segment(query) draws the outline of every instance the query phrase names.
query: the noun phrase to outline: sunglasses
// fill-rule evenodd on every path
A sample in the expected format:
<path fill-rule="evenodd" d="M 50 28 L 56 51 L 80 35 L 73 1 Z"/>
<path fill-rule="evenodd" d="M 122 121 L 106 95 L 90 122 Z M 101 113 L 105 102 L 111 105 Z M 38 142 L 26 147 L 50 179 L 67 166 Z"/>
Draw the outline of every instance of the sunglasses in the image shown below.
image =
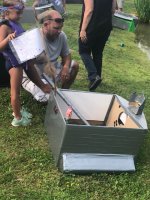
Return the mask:
<path fill-rule="evenodd" d="M 53 18 L 55 19 L 51 18 L 46 19 L 45 21 L 49 20 L 53 21 L 57 23 L 63 23 L 64 21 L 64 19 L 62 18 Z"/>

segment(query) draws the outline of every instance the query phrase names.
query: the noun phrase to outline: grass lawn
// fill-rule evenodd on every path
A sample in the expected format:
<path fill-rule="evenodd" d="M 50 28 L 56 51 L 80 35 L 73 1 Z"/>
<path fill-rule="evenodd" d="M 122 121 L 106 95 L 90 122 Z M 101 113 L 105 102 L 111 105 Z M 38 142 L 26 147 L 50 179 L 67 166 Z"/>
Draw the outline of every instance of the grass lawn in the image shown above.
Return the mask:
<path fill-rule="evenodd" d="M 29 109 L 33 115 L 32 125 L 28 127 L 22 127 L 16 128 L 11 126 L 12 114 L 10 103 L 10 98 L 9 89 L 4 88 L 0 88 L 0 200 L 121 200 L 146 200 L 150 199 L 150 138 L 149 131 L 144 143 L 141 148 L 136 160 L 136 173 L 122 173 L 118 174 L 108 173 L 101 173 L 82 176 L 84 175 L 63 174 L 55 167 L 52 155 L 48 142 L 47 134 L 45 132 L 43 124 L 46 110 L 46 106 L 40 104 L 33 100 L 32 96 L 22 89 L 21 94 L 23 104 Z M 115 93 L 127 99 L 129 99 L 131 93 L 135 91 L 139 93 L 144 92 L 146 99 L 146 103 L 144 111 L 149 126 L 150 122 L 150 111 L 149 107 L 150 103 L 150 61 L 144 53 L 139 50 L 135 41 L 135 34 L 114 28 L 105 48 L 103 63 L 103 82 L 96 92 L 109 93 Z M 77 41 L 81 10 L 81 5 L 67 5 L 68 15 L 64 25 L 64 31 L 67 33 L 70 47 L 72 50 L 72 57 L 80 63 L 80 70 L 76 80 L 71 89 L 82 90 L 87 90 L 88 81 L 86 80 L 87 74 L 78 53 L 78 48 Z M 134 0 L 126 0 L 124 10 L 131 13 L 135 13 Z M 123 47 L 119 46 L 122 42 L 126 45 Z"/>

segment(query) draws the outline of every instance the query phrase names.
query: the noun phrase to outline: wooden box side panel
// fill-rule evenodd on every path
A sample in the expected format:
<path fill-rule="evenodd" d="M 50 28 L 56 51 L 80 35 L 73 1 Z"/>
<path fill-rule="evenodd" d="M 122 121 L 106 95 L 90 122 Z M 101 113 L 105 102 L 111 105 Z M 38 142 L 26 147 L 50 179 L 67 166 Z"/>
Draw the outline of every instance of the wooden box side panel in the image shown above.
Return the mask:
<path fill-rule="evenodd" d="M 118 120 L 121 113 L 125 113 L 124 109 L 122 108 L 120 104 L 117 100 L 118 99 L 115 99 L 109 114 L 106 124 L 106 126 L 112 127 L 127 128 L 139 128 L 137 124 L 132 120 L 130 116 L 127 116 L 126 121 L 127 122 L 123 125 L 124 124 L 120 124 Z"/>

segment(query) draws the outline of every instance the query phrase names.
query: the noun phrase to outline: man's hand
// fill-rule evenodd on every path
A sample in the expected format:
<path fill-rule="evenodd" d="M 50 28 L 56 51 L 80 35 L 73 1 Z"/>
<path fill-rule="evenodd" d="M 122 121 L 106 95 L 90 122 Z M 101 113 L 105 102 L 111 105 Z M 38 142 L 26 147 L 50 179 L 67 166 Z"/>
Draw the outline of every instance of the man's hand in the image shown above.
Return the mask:
<path fill-rule="evenodd" d="M 43 84 L 43 87 L 42 85 L 41 90 L 45 93 L 50 93 L 52 89 L 50 85 L 48 84 Z"/>
<path fill-rule="evenodd" d="M 70 67 L 63 67 L 61 73 L 61 78 L 62 82 L 66 81 L 66 80 L 70 79 L 69 68 Z"/>

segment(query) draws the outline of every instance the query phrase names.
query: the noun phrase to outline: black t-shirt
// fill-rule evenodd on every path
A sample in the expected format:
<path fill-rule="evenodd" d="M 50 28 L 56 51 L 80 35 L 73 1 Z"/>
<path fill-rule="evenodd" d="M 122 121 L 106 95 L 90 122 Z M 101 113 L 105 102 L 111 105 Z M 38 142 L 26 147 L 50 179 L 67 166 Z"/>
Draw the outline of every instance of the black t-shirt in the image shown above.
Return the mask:
<path fill-rule="evenodd" d="M 86 31 L 88 37 L 92 36 L 93 37 L 99 36 L 104 34 L 112 29 L 112 0 L 93 0 L 94 2 L 94 8 L 91 20 L 90 21 Z M 80 28 L 81 30 L 82 20 L 83 22 L 83 17 L 85 9 L 85 6 L 83 1 L 82 14 Z"/>

